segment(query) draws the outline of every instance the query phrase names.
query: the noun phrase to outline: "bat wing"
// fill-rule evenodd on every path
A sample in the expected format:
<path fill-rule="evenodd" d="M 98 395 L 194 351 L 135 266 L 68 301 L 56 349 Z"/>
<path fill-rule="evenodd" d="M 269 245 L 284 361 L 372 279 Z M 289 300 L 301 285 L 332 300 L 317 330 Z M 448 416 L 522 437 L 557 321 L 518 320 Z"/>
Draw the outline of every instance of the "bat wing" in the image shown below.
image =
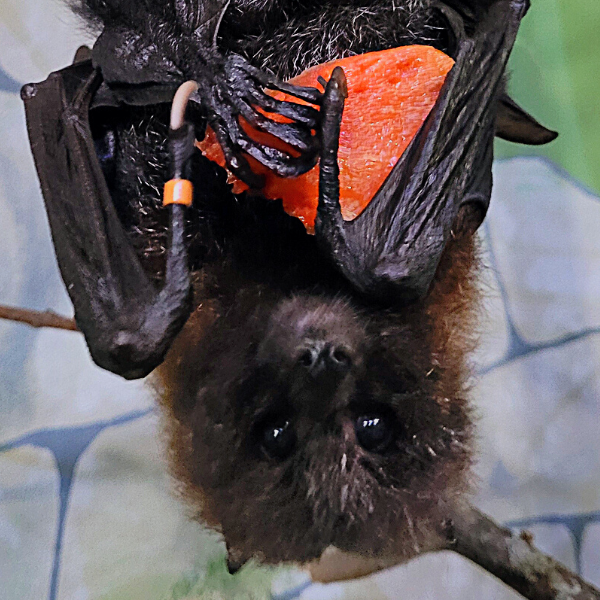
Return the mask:
<path fill-rule="evenodd" d="M 190 311 L 190 291 L 187 258 L 182 238 L 183 216 L 173 212 L 171 227 L 171 246 L 167 260 L 167 281 L 163 290 L 157 291 L 148 278 L 119 220 L 96 153 L 89 122 L 89 110 L 93 95 L 101 86 L 102 78 L 87 60 L 52 74 L 43 83 L 26 85 L 21 92 L 25 103 L 29 137 L 42 189 L 61 275 L 74 305 L 77 324 L 84 334 L 94 361 L 101 366 L 127 378 L 143 377 L 160 363 L 173 338 L 183 325 Z M 169 276 L 169 260 L 174 268 Z"/>
<path fill-rule="evenodd" d="M 504 72 L 521 20 L 528 7 L 526 0 L 498 0 L 492 4 L 482 20 L 467 35 L 462 17 L 446 5 L 438 5 L 454 34 L 455 64 L 448 76 L 432 111 L 408 148 L 363 213 L 352 222 L 343 222 L 339 205 L 339 184 L 337 168 L 337 134 L 343 103 L 339 75 L 337 84 L 333 79 L 323 107 L 322 132 L 323 145 L 322 149 L 319 204 L 315 229 L 318 240 L 340 269 L 359 291 L 383 300 L 411 302 L 427 294 L 449 237 L 462 228 L 476 229 L 485 216 L 491 197 L 493 145 L 499 103 L 505 114 L 499 128 L 509 137 L 521 137 L 521 141 L 544 136 L 544 129 L 502 94 Z"/>

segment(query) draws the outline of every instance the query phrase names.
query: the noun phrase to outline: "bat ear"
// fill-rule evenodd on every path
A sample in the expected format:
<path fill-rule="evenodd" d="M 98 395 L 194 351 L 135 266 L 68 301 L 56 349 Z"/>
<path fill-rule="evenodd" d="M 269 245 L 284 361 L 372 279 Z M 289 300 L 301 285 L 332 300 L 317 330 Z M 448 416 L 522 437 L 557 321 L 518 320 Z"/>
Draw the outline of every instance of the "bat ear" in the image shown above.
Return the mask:
<path fill-rule="evenodd" d="M 506 94 L 503 94 L 499 101 L 496 120 L 496 136 L 502 139 L 513 142 L 530 145 L 542 145 L 553 141 L 558 135 L 558 133 L 546 128 L 524 110 Z"/>
<path fill-rule="evenodd" d="M 87 61 L 92 59 L 92 52 L 90 48 L 84 45 L 83 45 L 78 48 L 76 52 L 73 61 L 73 65 L 78 63 Z"/>

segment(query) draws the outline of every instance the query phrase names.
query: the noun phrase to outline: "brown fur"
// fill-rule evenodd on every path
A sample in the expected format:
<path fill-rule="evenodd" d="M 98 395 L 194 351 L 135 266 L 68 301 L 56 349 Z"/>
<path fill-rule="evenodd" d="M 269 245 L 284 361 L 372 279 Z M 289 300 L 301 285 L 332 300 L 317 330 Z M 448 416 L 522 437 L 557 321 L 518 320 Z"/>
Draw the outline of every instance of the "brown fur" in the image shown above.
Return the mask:
<path fill-rule="evenodd" d="M 205 270 L 196 285 L 198 307 L 158 373 L 161 401 L 166 416 L 173 472 L 196 516 L 223 534 L 234 555 L 244 560 L 253 556 L 272 563 L 283 561 L 304 562 L 318 557 L 328 545 L 372 556 L 392 555 L 410 558 L 443 526 L 445 507 L 468 489 L 472 425 L 465 393 L 469 371 L 466 357 L 473 346 L 479 302 L 476 278 L 478 267 L 477 244 L 470 234 L 449 243 L 428 298 L 412 307 L 395 310 L 372 309 L 344 291 L 275 293 L 252 281 L 245 281 L 234 263 Z M 345 344 L 354 360 L 350 374 L 336 388 L 315 390 L 298 383 L 294 354 L 308 327 Z M 351 415 L 372 404 L 391 409 L 400 426 L 392 448 L 384 454 L 367 453 L 356 441 Z M 259 453 L 253 431 L 265 413 L 283 411 L 289 416 L 297 429 L 298 449 L 286 460 L 274 461 Z M 216 295 L 215 285 L 224 284 Z"/>

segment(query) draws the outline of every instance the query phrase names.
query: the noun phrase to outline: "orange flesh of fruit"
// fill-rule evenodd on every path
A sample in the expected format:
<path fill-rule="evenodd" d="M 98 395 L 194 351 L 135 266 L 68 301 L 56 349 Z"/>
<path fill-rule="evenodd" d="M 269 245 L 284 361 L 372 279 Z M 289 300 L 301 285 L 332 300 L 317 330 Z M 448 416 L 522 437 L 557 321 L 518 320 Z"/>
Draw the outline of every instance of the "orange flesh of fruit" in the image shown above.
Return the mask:
<path fill-rule="evenodd" d="M 338 160 L 340 168 L 340 201 L 344 220 L 352 220 L 364 210 L 414 137 L 434 105 L 447 75 L 455 62 L 449 56 L 429 46 L 413 45 L 349 57 L 314 67 L 294 78 L 289 82 L 301 86 L 321 87 L 318 81 L 319 75 L 328 81 L 335 66 L 343 67 L 347 79 L 348 93 L 342 119 Z M 251 157 L 247 157 L 254 172 L 265 175 L 265 183 L 261 192 L 267 199 L 282 199 L 284 211 L 302 220 L 308 231 L 313 231 L 317 208 L 319 171 L 318 165 L 304 175 L 293 178 L 279 177 Z M 224 166 L 224 157 L 213 131 L 208 127 L 205 139 L 197 145 L 208 158 Z M 269 134 L 251 129 L 247 123 L 240 119 L 243 128 L 256 141 L 284 150 L 286 145 Z M 249 187 L 230 174 L 229 181 L 234 184 L 233 191 L 238 194 Z M 297 99 L 277 91 L 271 94 L 276 98 L 302 103 Z M 264 112 L 273 120 L 285 122 L 285 118 Z"/>

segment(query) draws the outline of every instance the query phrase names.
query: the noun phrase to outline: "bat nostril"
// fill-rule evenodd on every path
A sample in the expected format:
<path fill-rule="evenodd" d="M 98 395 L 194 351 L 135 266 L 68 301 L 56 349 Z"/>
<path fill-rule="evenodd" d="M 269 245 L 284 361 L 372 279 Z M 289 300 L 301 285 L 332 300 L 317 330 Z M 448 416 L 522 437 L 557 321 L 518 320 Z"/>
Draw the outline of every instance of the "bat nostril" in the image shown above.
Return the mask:
<path fill-rule="evenodd" d="M 319 352 L 314 348 L 308 348 L 301 353 L 299 357 L 298 362 L 303 366 L 309 369 L 315 365 L 319 358 Z"/>
<path fill-rule="evenodd" d="M 326 371 L 330 371 L 345 372 L 349 370 L 352 364 L 351 358 L 347 350 L 340 346 L 322 342 L 315 342 L 309 347 L 304 349 L 300 354 L 298 358 L 298 362 L 309 371 L 312 376 L 316 376 Z"/>
<path fill-rule="evenodd" d="M 329 357 L 333 364 L 339 368 L 349 368 L 352 364 L 352 360 L 348 352 L 343 348 L 334 346 L 330 348 Z"/>

